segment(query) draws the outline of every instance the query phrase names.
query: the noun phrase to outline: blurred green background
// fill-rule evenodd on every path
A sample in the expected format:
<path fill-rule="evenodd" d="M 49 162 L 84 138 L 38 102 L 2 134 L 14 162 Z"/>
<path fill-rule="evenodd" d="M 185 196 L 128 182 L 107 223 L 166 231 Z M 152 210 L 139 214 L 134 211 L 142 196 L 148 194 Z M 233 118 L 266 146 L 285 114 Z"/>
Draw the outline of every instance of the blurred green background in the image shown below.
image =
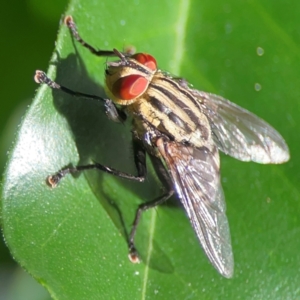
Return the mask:
<path fill-rule="evenodd" d="M 34 0 L 27 0 L 23 1 L 2 1 L 0 13 L 0 35 L 2 40 L 0 49 L 1 67 L 2 72 L 0 94 L 1 103 L 0 118 L 0 167 L 2 176 L 7 157 L 7 153 L 11 147 L 17 128 L 27 107 L 31 102 L 34 95 L 34 91 L 37 87 L 33 79 L 35 69 L 42 69 L 47 70 L 50 57 L 53 51 L 60 19 L 66 7 L 68 0 L 62 0 L 42 1 Z M 17 265 L 11 257 L 1 235 L 0 252 L 0 299 L 10 300 L 27 299 L 33 300 L 50 299 L 45 289 L 38 284 Z"/>

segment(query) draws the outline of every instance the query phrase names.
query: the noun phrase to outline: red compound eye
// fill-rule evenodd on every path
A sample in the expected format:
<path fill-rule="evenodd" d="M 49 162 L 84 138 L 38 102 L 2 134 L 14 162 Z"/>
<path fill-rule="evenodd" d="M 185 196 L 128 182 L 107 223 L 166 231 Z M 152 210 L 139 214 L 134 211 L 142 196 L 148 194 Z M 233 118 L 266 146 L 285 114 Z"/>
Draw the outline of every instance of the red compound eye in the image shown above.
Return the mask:
<path fill-rule="evenodd" d="M 157 65 L 156 61 L 154 57 L 148 54 L 144 53 L 138 53 L 131 56 L 131 57 L 138 61 L 138 62 L 142 64 L 153 71 L 156 71 L 157 67 Z"/>
<path fill-rule="evenodd" d="M 112 91 L 113 95 L 118 98 L 124 100 L 131 100 L 141 95 L 147 88 L 148 84 L 148 80 L 144 77 L 140 75 L 128 75 L 130 76 L 123 77 L 119 79 L 113 84 Z"/>

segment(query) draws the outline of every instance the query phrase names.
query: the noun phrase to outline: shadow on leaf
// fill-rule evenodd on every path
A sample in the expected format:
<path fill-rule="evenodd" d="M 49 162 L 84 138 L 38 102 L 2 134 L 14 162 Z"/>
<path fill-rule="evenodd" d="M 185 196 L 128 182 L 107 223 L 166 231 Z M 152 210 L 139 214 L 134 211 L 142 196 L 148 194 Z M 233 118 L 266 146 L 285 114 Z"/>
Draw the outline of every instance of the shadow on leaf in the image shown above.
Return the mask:
<path fill-rule="evenodd" d="M 54 104 L 58 112 L 64 116 L 67 120 L 74 138 L 80 159 L 77 165 L 82 165 L 91 163 L 95 161 L 129 173 L 136 174 L 132 152 L 130 128 L 128 122 L 125 126 L 121 124 L 112 122 L 106 117 L 103 103 L 100 101 L 70 96 L 58 90 L 53 90 L 53 94 Z M 151 200 L 156 197 L 155 193 L 158 192 L 157 183 L 150 174 L 145 183 L 137 183 L 114 177 L 99 171 L 87 171 L 85 175 L 93 192 L 97 197 L 102 205 L 126 240 L 128 240 L 128 232 L 130 231 L 137 207 L 141 199 L 146 202 Z M 82 60 L 78 55 L 71 54 L 65 59 L 61 59 L 57 65 L 57 71 L 56 82 L 69 88 L 75 91 L 105 97 L 104 89 L 90 78 Z M 154 242 L 154 247 L 149 264 L 151 268 L 164 272 L 169 273 L 173 272 L 173 267 L 170 261 L 158 246 Z M 103 186 L 106 178 L 108 182 L 116 182 L 116 187 L 109 190 Z M 139 227 L 143 228 L 143 238 L 147 241 L 148 229 L 141 223 Z M 147 251 L 147 242 L 145 243 L 140 254 L 143 259 L 146 255 L 143 253 Z M 122 196 L 118 195 L 119 188 L 123 191 Z M 134 198 L 134 202 L 127 198 Z M 134 191 L 134 194 L 127 192 Z M 139 248 L 139 241 L 136 246 Z"/>

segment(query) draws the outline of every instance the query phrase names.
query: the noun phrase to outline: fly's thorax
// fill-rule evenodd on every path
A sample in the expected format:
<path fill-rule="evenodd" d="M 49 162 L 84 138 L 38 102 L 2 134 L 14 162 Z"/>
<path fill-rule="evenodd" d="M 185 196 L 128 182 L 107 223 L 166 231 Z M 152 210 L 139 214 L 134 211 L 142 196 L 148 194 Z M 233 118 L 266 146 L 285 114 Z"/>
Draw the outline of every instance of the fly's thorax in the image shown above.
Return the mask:
<path fill-rule="evenodd" d="M 155 59 L 151 55 L 143 53 L 138 53 L 129 57 L 127 57 L 120 53 L 119 53 L 121 60 L 114 62 L 108 62 L 106 72 L 106 94 L 117 104 L 125 106 L 132 104 L 146 92 L 155 72 L 157 68 Z"/>
<path fill-rule="evenodd" d="M 175 80 L 161 72 L 157 71 L 149 84 L 147 90 L 140 99 L 128 107 L 128 111 L 136 120 L 136 124 L 140 123 L 138 126 L 140 132 L 142 127 L 145 131 L 149 130 L 149 126 L 151 126 L 171 139 L 177 142 L 188 143 L 196 147 L 209 146 L 213 145 L 210 125 L 206 116 L 201 112 L 201 104 L 197 98 L 189 92 L 190 91 Z"/>

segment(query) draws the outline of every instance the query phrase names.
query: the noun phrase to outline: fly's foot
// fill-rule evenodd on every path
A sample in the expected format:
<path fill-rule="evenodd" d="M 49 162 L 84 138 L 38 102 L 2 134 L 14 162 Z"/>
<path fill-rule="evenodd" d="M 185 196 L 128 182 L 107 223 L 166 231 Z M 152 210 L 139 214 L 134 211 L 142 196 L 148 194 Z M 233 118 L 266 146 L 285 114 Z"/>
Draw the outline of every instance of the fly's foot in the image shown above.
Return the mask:
<path fill-rule="evenodd" d="M 45 84 L 49 86 L 50 88 L 55 89 L 60 89 L 61 87 L 60 85 L 53 81 L 47 76 L 45 72 L 38 70 L 37 69 L 34 78 L 35 82 L 39 84 Z"/>
<path fill-rule="evenodd" d="M 137 251 L 132 243 L 131 245 L 130 243 L 129 248 L 129 252 L 128 257 L 131 262 L 135 264 L 140 263 L 140 259 L 138 255 Z"/>
<path fill-rule="evenodd" d="M 56 174 L 48 176 L 46 180 L 47 184 L 52 188 L 54 188 L 58 185 L 60 181 L 64 176 L 64 174 L 60 171 L 56 173 Z"/>

